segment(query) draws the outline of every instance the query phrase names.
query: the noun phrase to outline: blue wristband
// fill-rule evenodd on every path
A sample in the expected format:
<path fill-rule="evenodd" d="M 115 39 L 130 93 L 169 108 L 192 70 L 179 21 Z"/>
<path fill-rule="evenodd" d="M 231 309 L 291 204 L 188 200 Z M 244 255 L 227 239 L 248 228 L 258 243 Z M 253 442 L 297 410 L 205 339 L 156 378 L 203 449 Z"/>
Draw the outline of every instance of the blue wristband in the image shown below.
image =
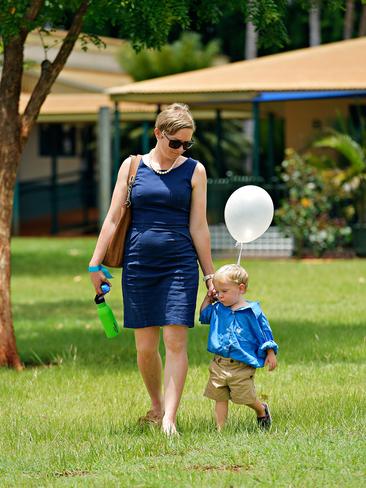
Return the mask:
<path fill-rule="evenodd" d="M 101 270 L 102 268 L 102 266 L 100 265 L 96 265 L 98 266 L 89 266 L 88 268 L 88 272 L 96 272 Z"/>
<path fill-rule="evenodd" d="M 96 265 L 98 266 L 89 266 L 88 268 L 88 272 L 95 272 L 102 271 L 106 277 L 107 278 L 113 278 L 113 277 L 107 268 L 101 265 Z"/>

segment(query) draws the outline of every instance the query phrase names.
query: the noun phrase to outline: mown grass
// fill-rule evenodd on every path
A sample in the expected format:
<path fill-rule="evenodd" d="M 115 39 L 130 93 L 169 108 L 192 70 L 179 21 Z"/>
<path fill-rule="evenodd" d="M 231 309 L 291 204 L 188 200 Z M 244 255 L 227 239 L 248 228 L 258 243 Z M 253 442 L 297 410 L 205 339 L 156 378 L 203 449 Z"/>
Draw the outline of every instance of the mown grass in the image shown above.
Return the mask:
<path fill-rule="evenodd" d="M 270 403 L 274 419 L 274 428 L 269 434 L 258 432 L 252 412 L 245 408 L 231 405 L 228 428 L 219 435 L 215 430 L 212 417 L 212 404 L 202 396 L 210 355 L 206 351 L 207 327 L 198 325 L 190 331 L 189 355 L 190 367 L 179 416 L 179 429 L 182 434 L 178 439 L 166 439 L 158 430 L 137 426 L 136 419 L 148 409 L 148 399 L 136 368 L 133 333 L 126 330 L 115 340 L 106 340 L 98 320 L 93 302 L 93 292 L 85 270 L 94 244 L 94 239 L 13 239 L 12 288 L 14 319 L 19 352 L 27 367 L 21 374 L 7 369 L 0 370 L 0 486 L 55 487 L 62 486 L 131 487 L 158 487 L 166 485 L 181 487 L 268 487 L 358 487 L 364 484 L 365 434 L 365 383 L 366 261 L 288 261 L 242 260 L 250 274 L 249 298 L 259 298 L 271 322 L 275 336 L 280 345 L 279 367 L 273 374 L 261 369 L 257 375 L 257 390 Z M 121 323 L 120 273 L 116 272 L 109 301 Z M 200 288 L 200 300 L 205 292 Z"/>

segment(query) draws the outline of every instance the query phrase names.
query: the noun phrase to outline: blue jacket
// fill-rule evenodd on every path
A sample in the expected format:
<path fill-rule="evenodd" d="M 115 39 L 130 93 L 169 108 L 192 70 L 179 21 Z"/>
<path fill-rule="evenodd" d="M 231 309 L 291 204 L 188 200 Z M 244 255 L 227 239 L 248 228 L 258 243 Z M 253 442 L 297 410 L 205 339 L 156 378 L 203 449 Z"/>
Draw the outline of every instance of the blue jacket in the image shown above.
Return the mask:
<path fill-rule="evenodd" d="M 269 323 L 258 302 L 247 301 L 248 305 L 232 311 L 230 307 L 226 307 L 219 302 L 208 306 L 202 310 L 199 320 L 204 324 L 210 324 L 210 328 L 208 340 L 208 351 L 212 353 L 231 358 L 245 363 L 255 368 L 264 367 L 267 349 L 273 349 L 276 354 L 278 350 L 278 346 L 274 340 Z"/>

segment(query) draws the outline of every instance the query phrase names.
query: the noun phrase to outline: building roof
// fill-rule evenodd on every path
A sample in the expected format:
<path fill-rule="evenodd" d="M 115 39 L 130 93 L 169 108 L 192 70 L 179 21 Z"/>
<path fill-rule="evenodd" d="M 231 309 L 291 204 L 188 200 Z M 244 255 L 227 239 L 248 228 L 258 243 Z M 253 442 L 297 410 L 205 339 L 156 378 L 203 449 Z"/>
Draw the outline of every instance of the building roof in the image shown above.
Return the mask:
<path fill-rule="evenodd" d="M 125 73 L 120 73 L 104 71 L 96 71 L 65 67 L 61 72 L 51 89 L 51 93 L 87 93 L 104 93 L 107 88 L 112 87 L 118 84 L 122 85 L 131 83 L 131 77 Z M 40 74 L 40 67 L 34 69 L 25 71 L 23 75 L 22 86 L 22 91 L 30 93 L 33 89 L 39 78 Z"/>
<path fill-rule="evenodd" d="M 85 92 L 104 93 L 105 89 L 118 85 L 124 85 L 132 82 L 132 78 L 122 68 L 117 60 L 119 51 L 126 41 L 105 37 L 100 37 L 103 47 L 97 47 L 90 41 L 87 46 L 87 50 L 83 49 L 83 44 L 78 40 L 63 69 L 52 87 L 52 93 L 72 93 Z M 26 40 L 24 55 L 28 65 L 23 74 L 22 92 L 28 92 L 32 91 L 39 77 L 41 63 L 46 57 L 52 62 L 55 58 L 62 42 L 68 32 L 57 30 L 41 38 L 37 31 L 31 32 Z M 44 44 L 49 45 L 45 51 Z"/>
<path fill-rule="evenodd" d="M 97 122 L 99 109 L 102 107 L 109 107 L 113 112 L 114 108 L 114 103 L 107 94 L 85 93 L 71 93 L 67 94 L 63 93 L 51 93 L 47 97 L 41 108 L 40 114 L 37 120 L 42 123 L 62 122 L 64 123 L 87 122 Z M 156 105 L 148 104 L 120 101 L 118 101 L 118 107 L 121 113 L 121 121 L 154 121 L 156 117 Z M 242 109 L 233 111 L 229 110 L 223 111 L 222 118 L 227 119 L 244 119 L 250 117 L 250 113 Z M 216 115 L 213 110 L 192 110 L 196 120 L 203 119 L 214 119 Z M 22 93 L 20 100 L 20 112 L 22 114 L 31 95 L 26 93 Z"/>
<path fill-rule="evenodd" d="M 108 37 L 99 36 L 104 46 L 99 48 L 90 41 L 87 46 L 87 50 L 83 49 L 83 45 L 79 38 L 74 47 L 66 63 L 66 67 L 71 68 L 98 70 L 119 73 L 123 71 L 117 60 L 117 56 L 120 49 L 126 42 L 122 40 Z M 25 59 L 28 61 L 34 61 L 40 64 L 45 58 L 45 50 L 42 44 L 47 44 L 47 58 L 51 61 L 53 61 L 59 49 L 60 45 L 68 31 L 59 30 L 51 31 L 49 36 L 45 36 L 41 39 L 38 31 L 34 31 L 29 34 L 26 41 L 24 52 Z"/>
<path fill-rule="evenodd" d="M 81 121 L 92 122 L 96 121 L 100 107 L 109 107 L 113 110 L 114 104 L 106 94 L 49 94 L 42 106 L 40 114 L 38 118 L 38 122 L 62 122 L 69 123 Z M 146 104 L 139 104 L 128 102 L 119 102 L 119 108 L 123 114 L 123 120 L 129 121 L 134 120 L 154 120 L 156 116 L 156 110 L 154 106 Z M 23 113 L 30 96 L 23 93 L 20 100 L 20 112 Z"/>
<path fill-rule="evenodd" d="M 366 37 L 322 45 L 316 47 L 301 49 L 244 61 L 173 75 L 113 88 L 107 90 L 113 99 L 128 100 L 139 102 L 162 103 L 169 103 L 173 101 L 208 103 L 215 101 L 230 101 L 249 100 L 259 92 L 266 91 L 351 90 L 359 90 L 366 89 Z"/>

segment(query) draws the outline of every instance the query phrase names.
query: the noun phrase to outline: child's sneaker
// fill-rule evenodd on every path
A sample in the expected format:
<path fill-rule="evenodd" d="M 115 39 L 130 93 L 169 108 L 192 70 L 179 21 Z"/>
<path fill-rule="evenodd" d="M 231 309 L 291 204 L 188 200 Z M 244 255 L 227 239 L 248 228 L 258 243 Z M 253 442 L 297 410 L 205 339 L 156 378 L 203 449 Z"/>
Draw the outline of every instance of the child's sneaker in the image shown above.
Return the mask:
<path fill-rule="evenodd" d="M 263 430 L 269 430 L 272 424 L 272 420 L 269 408 L 267 404 L 266 403 L 262 403 L 263 406 L 265 410 L 265 416 L 261 417 L 257 417 L 258 426 Z"/>

